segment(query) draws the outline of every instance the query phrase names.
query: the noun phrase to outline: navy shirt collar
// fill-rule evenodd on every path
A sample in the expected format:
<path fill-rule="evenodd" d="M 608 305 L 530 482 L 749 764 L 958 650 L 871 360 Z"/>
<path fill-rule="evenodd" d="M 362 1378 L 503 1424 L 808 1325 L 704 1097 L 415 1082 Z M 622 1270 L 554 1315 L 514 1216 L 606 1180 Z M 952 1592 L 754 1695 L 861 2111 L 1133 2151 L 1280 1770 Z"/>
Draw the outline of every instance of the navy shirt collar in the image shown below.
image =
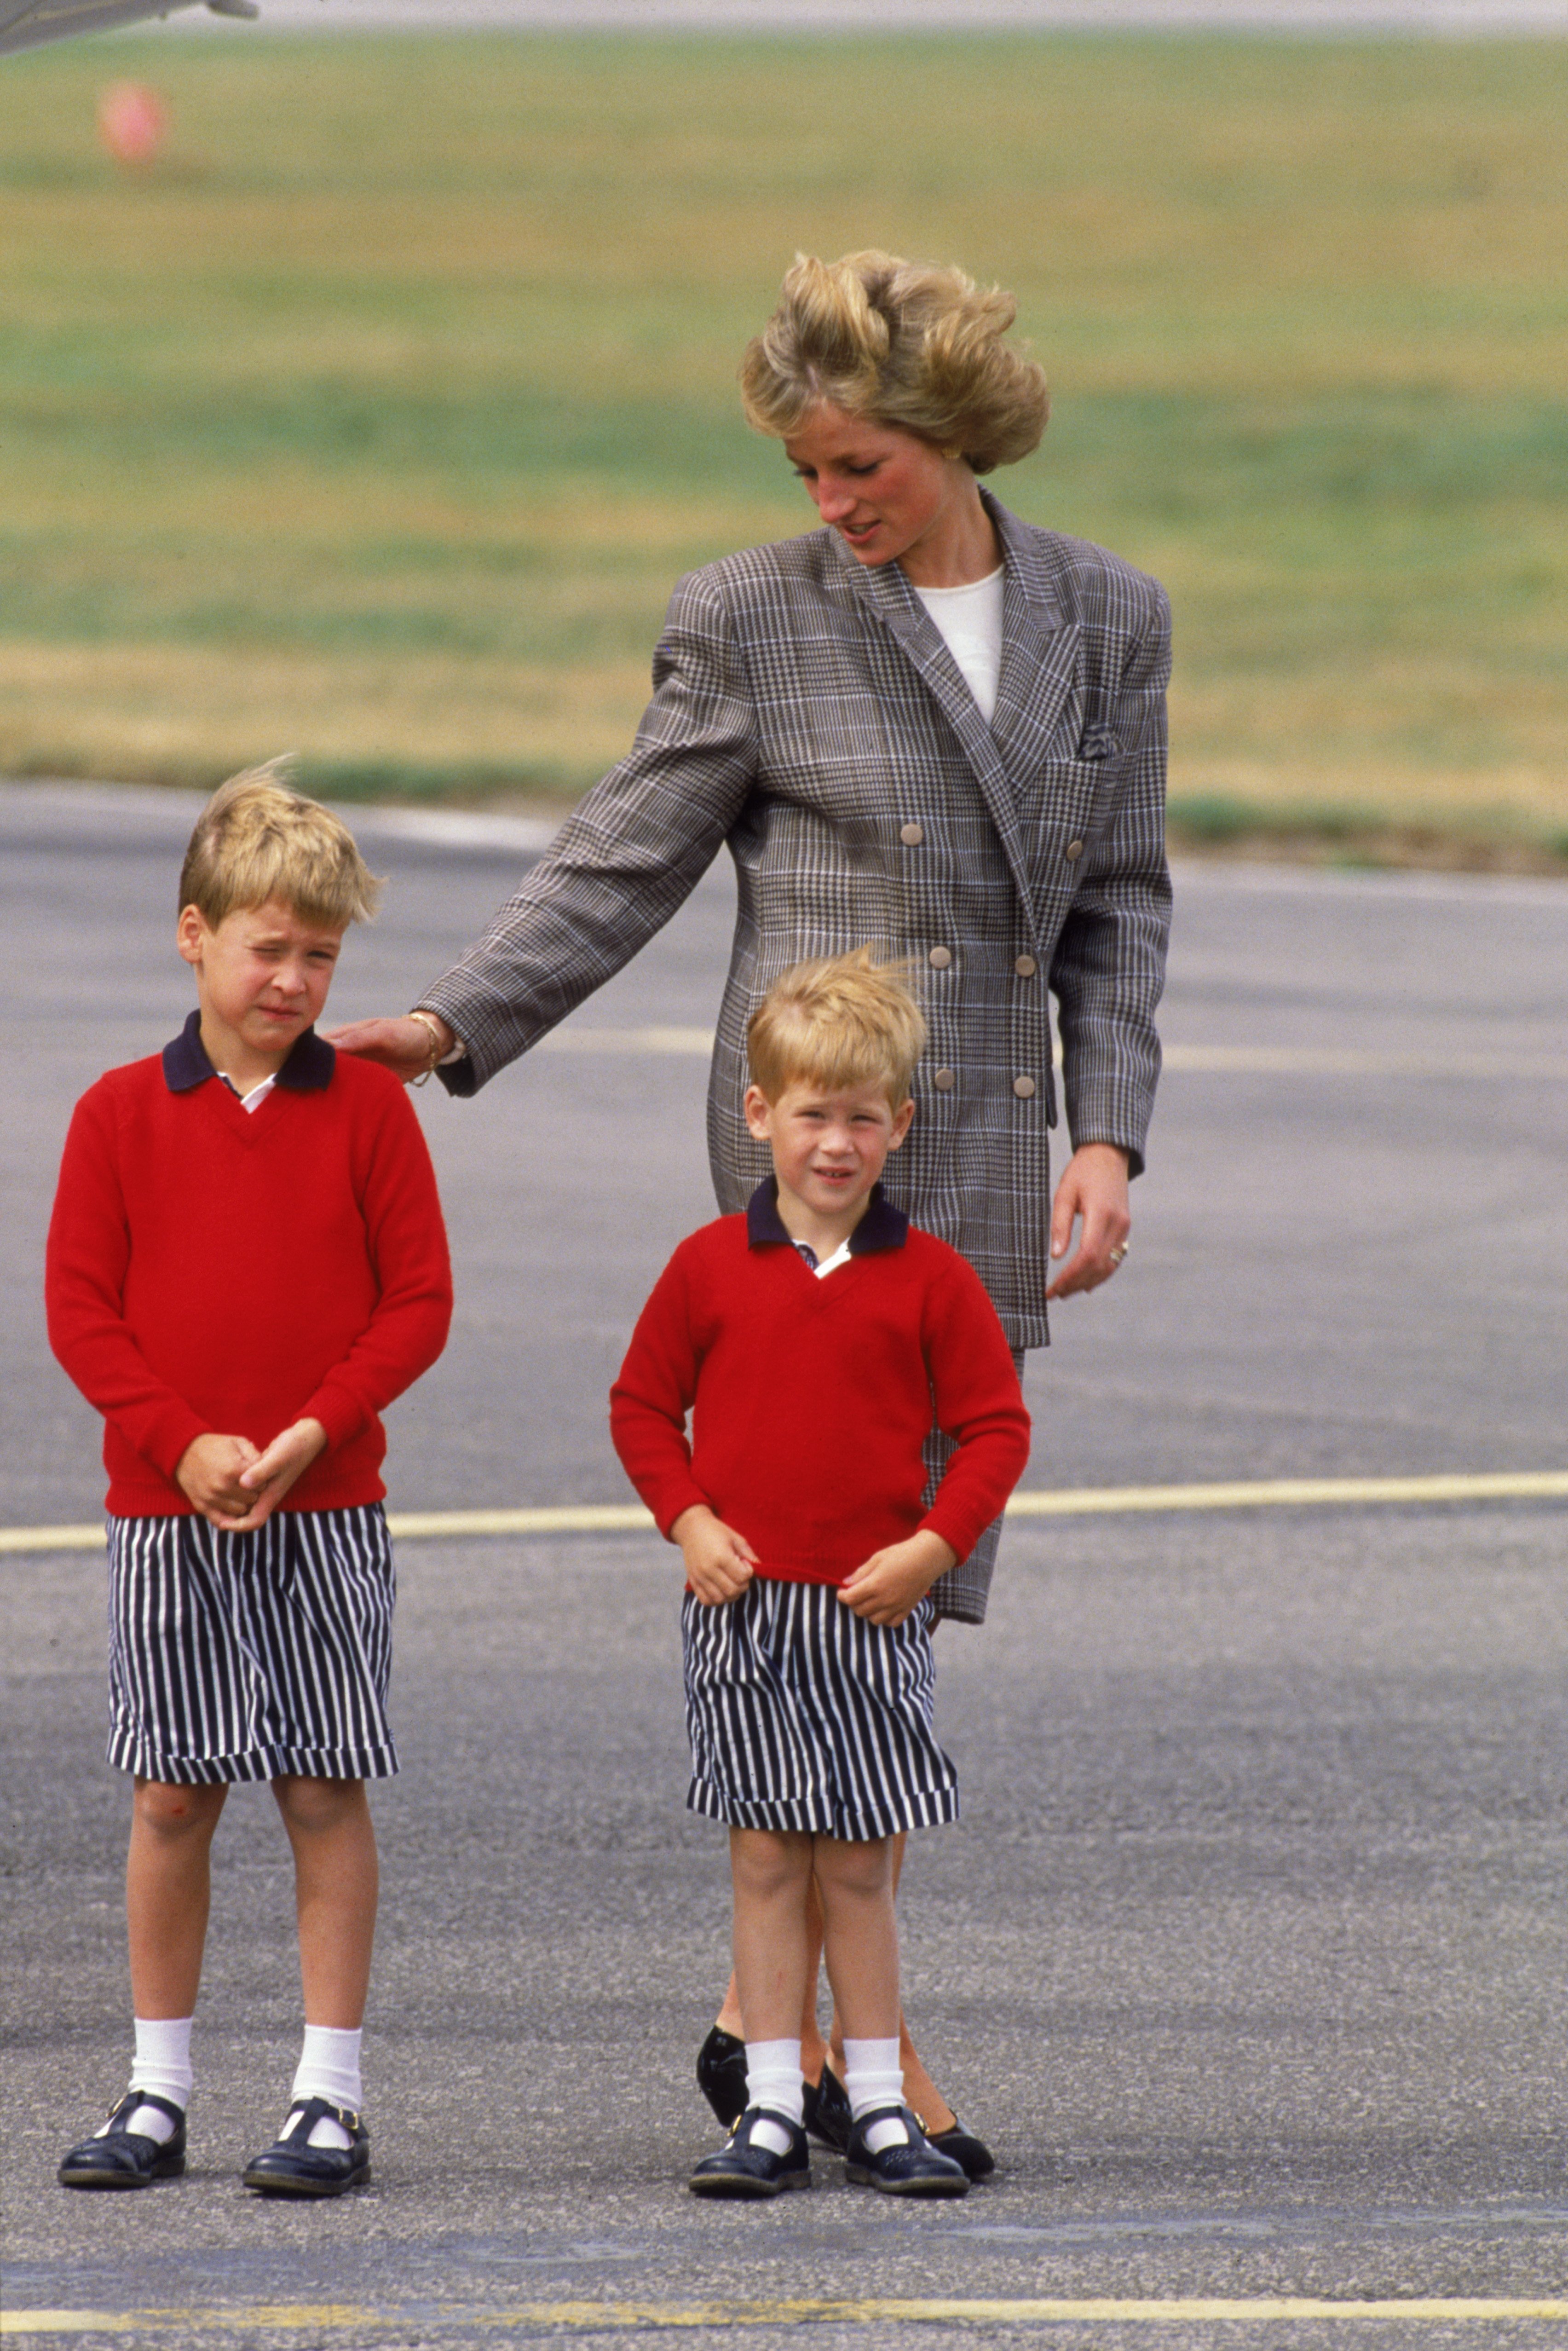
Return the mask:
<path fill-rule="evenodd" d="M 848 1247 L 852 1256 L 901 1249 L 905 1242 L 909 1227 L 908 1217 L 886 1199 L 880 1181 L 873 1188 L 865 1213 L 849 1238 Z M 777 1177 L 771 1176 L 757 1187 L 747 1207 L 747 1246 L 754 1249 L 774 1246 L 795 1247 L 779 1214 Z"/>
<path fill-rule="evenodd" d="M 200 1010 L 191 1012 L 180 1035 L 164 1046 L 162 1057 L 165 1082 L 172 1092 L 192 1091 L 217 1074 L 200 1039 Z M 277 1074 L 277 1085 L 294 1091 L 324 1090 L 331 1081 L 336 1056 L 335 1048 L 319 1037 L 312 1027 L 301 1033 Z"/>

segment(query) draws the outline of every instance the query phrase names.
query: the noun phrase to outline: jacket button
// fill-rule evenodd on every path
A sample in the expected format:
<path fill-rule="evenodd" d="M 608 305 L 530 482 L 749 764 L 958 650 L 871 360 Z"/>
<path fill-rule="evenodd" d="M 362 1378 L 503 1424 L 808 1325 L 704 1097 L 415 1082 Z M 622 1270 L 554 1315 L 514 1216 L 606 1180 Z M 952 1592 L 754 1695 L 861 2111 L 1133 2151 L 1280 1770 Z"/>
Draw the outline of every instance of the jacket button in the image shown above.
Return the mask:
<path fill-rule="evenodd" d="M 937 1091 L 947 1092 L 953 1090 L 956 1082 L 956 1073 L 951 1068 L 942 1067 L 934 1071 L 933 1082 Z"/>
<path fill-rule="evenodd" d="M 1012 1088 L 1014 1094 L 1020 1099 L 1030 1099 L 1036 1093 L 1036 1083 L 1032 1077 L 1026 1074 L 1021 1074 L 1013 1080 Z"/>
<path fill-rule="evenodd" d="M 945 947 L 940 946 L 933 947 L 929 952 L 928 960 L 930 965 L 936 969 L 947 969 L 951 965 L 953 960 L 951 951 Z"/>
<path fill-rule="evenodd" d="M 1084 845 L 1082 840 L 1078 839 L 1067 843 L 1063 854 L 1068 861 L 1076 861 L 1082 852 Z"/>
<path fill-rule="evenodd" d="M 905 846 L 917 846 L 923 842 L 925 836 L 924 828 L 919 822 L 911 821 L 904 824 L 900 830 L 900 840 Z"/>
<path fill-rule="evenodd" d="M 1016 973 L 1020 977 L 1028 978 L 1035 976 L 1038 967 L 1036 959 L 1030 955 L 1023 955 L 1015 959 L 1014 968 Z"/>

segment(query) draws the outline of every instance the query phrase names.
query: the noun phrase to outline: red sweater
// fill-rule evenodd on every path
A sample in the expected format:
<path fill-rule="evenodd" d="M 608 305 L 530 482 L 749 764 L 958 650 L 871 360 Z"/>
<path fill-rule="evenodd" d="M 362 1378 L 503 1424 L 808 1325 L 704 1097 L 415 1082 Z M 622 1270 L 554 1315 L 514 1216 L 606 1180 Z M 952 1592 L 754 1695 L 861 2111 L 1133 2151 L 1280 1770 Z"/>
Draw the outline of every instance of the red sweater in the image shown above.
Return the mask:
<path fill-rule="evenodd" d="M 851 1242 L 851 1262 L 821 1280 L 802 1259 L 779 1220 L 771 1184 L 755 1195 L 747 1213 L 716 1221 L 681 1243 L 643 1311 L 612 1397 L 612 1440 L 630 1478 L 665 1534 L 686 1508 L 703 1502 L 748 1539 L 768 1579 L 840 1584 L 874 1552 L 929 1527 L 963 1559 L 1001 1508 L 1027 1463 L 1030 1427 L 1007 1340 L 981 1282 L 963 1257 L 876 1196 Z M 930 1510 L 923 1511 L 923 1447 L 935 1420 L 958 1445 Z"/>
<path fill-rule="evenodd" d="M 309 1031 L 298 1041 L 274 1091 L 253 1114 L 212 1071 L 193 1022 L 166 1053 L 110 1071 L 78 1102 L 67 1139 L 48 1243 L 46 1286 L 50 1341 L 61 1365 L 104 1418 L 109 1511 L 120 1517 L 192 1513 L 172 1472 L 190 1443 L 204 1432 L 246 1436 L 260 1448 L 298 1418 L 313 1416 L 327 1429 L 328 1447 L 288 1491 L 282 1508 L 302 1512 L 380 1500 L 385 1439 L 378 1414 L 441 1354 L 453 1299 L 444 1230 L 429 1153 L 402 1084 L 382 1069 L 335 1051 Z"/>

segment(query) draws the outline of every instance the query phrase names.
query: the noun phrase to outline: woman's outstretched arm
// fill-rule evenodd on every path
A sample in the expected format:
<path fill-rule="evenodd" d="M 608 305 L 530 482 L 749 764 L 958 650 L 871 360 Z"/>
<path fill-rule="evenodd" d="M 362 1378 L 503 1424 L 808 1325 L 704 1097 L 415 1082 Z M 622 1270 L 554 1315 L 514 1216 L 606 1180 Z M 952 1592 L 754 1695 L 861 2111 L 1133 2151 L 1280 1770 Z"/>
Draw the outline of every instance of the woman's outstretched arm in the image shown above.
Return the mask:
<path fill-rule="evenodd" d="M 465 955 L 416 999 L 439 1029 L 405 1017 L 357 1022 L 329 1033 L 340 1049 L 367 1054 L 411 1080 L 438 1062 L 441 1079 L 454 1093 L 469 1094 L 524 1051 L 624 966 L 676 912 L 716 857 L 742 810 L 757 772 L 756 727 L 749 682 L 734 641 L 719 588 L 710 575 L 693 574 L 677 585 L 653 660 L 654 691 L 630 753 L 585 797 L 555 841 Z M 441 1059 L 460 1041 L 461 1059 Z"/>

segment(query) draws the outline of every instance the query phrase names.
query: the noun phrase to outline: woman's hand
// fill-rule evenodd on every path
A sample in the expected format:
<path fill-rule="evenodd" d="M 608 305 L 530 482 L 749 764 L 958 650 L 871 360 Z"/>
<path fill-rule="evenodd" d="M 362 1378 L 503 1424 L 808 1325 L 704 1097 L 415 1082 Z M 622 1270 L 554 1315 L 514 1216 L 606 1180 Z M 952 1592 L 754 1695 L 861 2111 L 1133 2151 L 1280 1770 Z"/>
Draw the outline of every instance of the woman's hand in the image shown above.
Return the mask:
<path fill-rule="evenodd" d="M 883 1549 L 859 1566 L 839 1589 L 840 1601 L 865 1621 L 881 1625 L 894 1626 L 905 1620 L 938 1577 L 956 1563 L 956 1554 L 944 1539 L 928 1528 L 900 1543 Z"/>
<path fill-rule="evenodd" d="M 752 1580 L 758 1556 L 745 1537 L 718 1519 L 706 1505 L 693 1505 L 681 1514 L 671 1528 L 672 1536 L 681 1549 L 687 1581 L 695 1595 L 706 1606 L 724 1605 L 737 1596 Z"/>
<path fill-rule="evenodd" d="M 1111 1278 L 1126 1254 L 1130 1227 L 1128 1153 L 1115 1145 L 1095 1143 L 1080 1146 L 1066 1167 L 1055 1196 L 1051 1229 L 1051 1254 L 1053 1260 L 1066 1257 L 1076 1221 L 1082 1219 L 1077 1250 L 1046 1290 L 1048 1301 L 1094 1289 Z"/>
<path fill-rule="evenodd" d="M 436 1062 L 444 1057 L 457 1041 L 455 1032 L 439 1015 L 427 1012 L 421 1020 L 408 1016 L 359 1020 L 323 1031 L 324 1039 L 337 1049 L 371 1061 L 391 1070 L 407 1084 L 427 1074 L 433 1065 L 433 1024 L 440 1038 L 440 1050 L 434 1057 Z"/>

